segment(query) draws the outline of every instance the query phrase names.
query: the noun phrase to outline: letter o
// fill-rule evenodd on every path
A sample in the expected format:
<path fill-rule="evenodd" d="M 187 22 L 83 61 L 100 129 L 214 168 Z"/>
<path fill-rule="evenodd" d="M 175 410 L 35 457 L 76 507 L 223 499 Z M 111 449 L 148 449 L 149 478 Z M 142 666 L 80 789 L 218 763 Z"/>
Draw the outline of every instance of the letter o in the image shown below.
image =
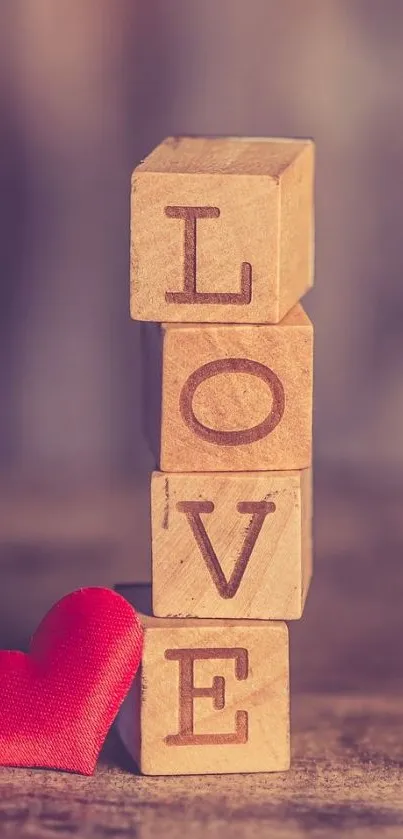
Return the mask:
<path fill-rule="evenodd" d="M 189 376 L 182 389 L 180 396 L 180 410 L 183 421 L 197 436 L 212 444 L 230 446 L 246 445 L 257 441 L 269 435 L 279 423 L 284 413 L 285 405 L 285 397 L 283 385 L 277 375 L 269 368 L 259 362 L 244 358 L 225 358 L 210 362 L 200 367 Z M 196 418 L 193 409 L 193 399 L 196 391 L 200 384 L 214 376 L 225 372 L 232 373 L 245 373 L 262 379 L 269 387 L 273 400 L 270 412 L 262 422 L 248 429 L 235 431 L 227 431 L 217 430 L 204 425 Z"/>

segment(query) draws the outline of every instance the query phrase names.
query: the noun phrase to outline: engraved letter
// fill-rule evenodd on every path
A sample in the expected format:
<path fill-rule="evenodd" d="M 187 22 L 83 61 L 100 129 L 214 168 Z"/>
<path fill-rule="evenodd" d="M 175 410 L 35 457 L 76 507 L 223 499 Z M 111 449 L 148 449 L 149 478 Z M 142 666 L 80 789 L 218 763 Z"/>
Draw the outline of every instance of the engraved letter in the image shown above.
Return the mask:
<path fill-rule="evenodd" d="M 201 518 L 201 513 L 211 513 L 214 509 L 214 503 L 207 501 L 183 501 L 176 504 L 177 510 L 185 513 L 194 536 L 208 570 L 220 596 L 224 599 L 231 599 L 236 595 L 267 514 L 275 511 L 276 507 L 274 503 L 265 501 L 255 502 L 239 502 L 236 507 L 239 513 L 253 514 L 251 520 L 246 531 L 244 543 L 229 580 L 225 576 Z"/>
<path fill-rule="evenodd" d="M 279 423 L 284 413 L 285 405 L 285 397 L 283 385 L 277 375 L 268 367 L 258 362 L 244 358 L 224 358 L 205 364 L 194 371 L 185 382 L 180 395 L 180 411 L 183 420 L 195 434 L 210 443 L 223 446 L 235 446 L 253 443 L 269 435 Z M 248 429 L 237 431 L 228 431 L 216 430 L 206 426 L 197 420 L 193 410 L 193 397 L 200 384 L 211 377 L 223 373 L 245 373 L 262 379 L 269 387 L 272 397 L 272 406 L 269 414 L 261 423 Z"/>
<path fill-rule="evenodd" d="M 220 210 L 215 207 L 201 206 L 197 207 L 177 206 L 166 206 L 165 213 L 169 218 L 184 219 L 184 290 L 180 292 L 165 292 L 165 298 L 167 303 L 190 304 L 231 304 L 246 305 L 251 302 L 252 292 L 252 269 L 250 263 L 243 262 L 241 268 L 241 293 L 206 293 L 197 291 L 196 262 L 197 234 L 197 219 L 216 218 L 220 216 Z"/>
<path fill-rule="evenodd" d="M 237 680 L 246 680 L 248 676 L 248 651 L 243 648 L 220 648 L 210 649 L 201 648 L 197 649 L 169 649 L 165 651 L 165 658 L 171 661 L 179 661 L 179 733 L 172 735 L 168 735 L 165 739 L 166 745 L 205 745 L 244 744 L 248 742 L 248 715 L 246 711 L 238 710 L 235 714 L 235 731 L 231 733 L 203 734 L 194 734 L 194 699 L 200 697 L 211 698 L 215 710 L 222 710 L 225 706 L 225 679 L 221 676 L 215 676 L 211 687 L 199 688 L 194 686 L 194 661 L 199 660 L 228 659 L 235 659 L 235 676 Z"/>

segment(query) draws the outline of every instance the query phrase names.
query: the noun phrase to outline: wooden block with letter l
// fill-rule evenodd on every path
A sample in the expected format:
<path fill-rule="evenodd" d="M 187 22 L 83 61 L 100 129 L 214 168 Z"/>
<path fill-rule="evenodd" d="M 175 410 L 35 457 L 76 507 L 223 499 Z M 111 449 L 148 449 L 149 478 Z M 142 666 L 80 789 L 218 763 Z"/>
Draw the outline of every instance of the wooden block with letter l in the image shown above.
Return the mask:
<path fill-rule="evenodd" d="M 314 146 L 310 140 L 215 137 L 166 138 L 134 171 L 132 182 L 131 217 L 131 314 L 134 319 L 159 322 L 278 323 L 313 284 L 313 188 Z"/>
<path fill-rule="evenodd" d="M 138 600 L 144 595 L 139 588 L 123 586 L 118 589 L 139 611 L 144 630 L 143 662 L 118 717 L 118 730 L 123 741 L 142 773 L 148 775 L 167 775 L 279 771 L 288 769 L 290 762 L 289 721 L 289 659 L 287 626 L 283 622 L 162 619 L 150 616 L 149 607 L 142 611 Z"/>
<path fill-rule="evenodd" d="M 291 472 L 220 473 L 153 473 L 151 487 L 152 543 L 152 593 L 154 614 L 161 617 L 180 617 L 291 620 L 302 616 L 312 571 L 311 512 L 311 469 Z"/>
<path fill-rule="evenodd" d="M 162 399 L 160 465 L 161 471 L 174 472 L 266 471 L 303 469 L 311 465 L 312 420 L 313 327 L 299 304 L 278 325 L 165 325 L 163 329 L 162 368 Z"/>

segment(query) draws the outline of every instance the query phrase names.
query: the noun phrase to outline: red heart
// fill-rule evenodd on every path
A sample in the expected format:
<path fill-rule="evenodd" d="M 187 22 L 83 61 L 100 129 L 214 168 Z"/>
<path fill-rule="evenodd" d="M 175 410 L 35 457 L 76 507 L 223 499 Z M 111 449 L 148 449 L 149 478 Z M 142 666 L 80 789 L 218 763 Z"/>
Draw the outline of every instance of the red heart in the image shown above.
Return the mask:
<path fill-rule="evenodd" d="M 16 651 L 0 651 L 0 765 L 39 766 L 92 774 L 105 737 L 131 684 L 140 662 L 142 646 L 143 631 L 135 610 L 123 597 L 110 589 L 88 588 L 73 592 L 55 604 L 43 620 L 32 639 L 29 654 Z"/>

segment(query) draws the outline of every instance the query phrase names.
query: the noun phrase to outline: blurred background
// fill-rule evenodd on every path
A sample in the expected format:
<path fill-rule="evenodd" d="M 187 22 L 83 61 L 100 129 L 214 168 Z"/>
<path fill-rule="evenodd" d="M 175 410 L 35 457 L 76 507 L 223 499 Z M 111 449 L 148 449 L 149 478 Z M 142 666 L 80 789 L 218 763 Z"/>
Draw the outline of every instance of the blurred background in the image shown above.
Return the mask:
<path fill-rule="evenodd" d="M 341 497 L 362 474 L 393 487 L 403 474 L 403 269 L 402 222 L 403 134 L 403 4 L 397 0 L 383 4 L 373 0 L 206 0 L 202 2 L 151 0 L 6 0 L 0 8 L 0 100 L 1 122 L 0 187 L 1 237 L 0 308 L 0 450 L 3 616 L 0 620 L 18 636 L 10 598 L 17 578 L 41 609 L 51 597 L 81 583 L 148 577 L 148 472 L 153 464 L 141 436 L 139 326 L 130 321 L 128 312 L 130 172 L 139 160 L 166 135 L 180 133 L 312 136 L 317 144 L 317 221 L 316 288 L 305 301 L 316 327 L 315 444 L 318 480 L 339 485 Z M 46 594 L 35 582 L 41 572 L 47 578 Z M 87 560 L 82 560 L 83 539 L 87 547 Z M 334 526 L 324 514 L 324 528 Z"/>

